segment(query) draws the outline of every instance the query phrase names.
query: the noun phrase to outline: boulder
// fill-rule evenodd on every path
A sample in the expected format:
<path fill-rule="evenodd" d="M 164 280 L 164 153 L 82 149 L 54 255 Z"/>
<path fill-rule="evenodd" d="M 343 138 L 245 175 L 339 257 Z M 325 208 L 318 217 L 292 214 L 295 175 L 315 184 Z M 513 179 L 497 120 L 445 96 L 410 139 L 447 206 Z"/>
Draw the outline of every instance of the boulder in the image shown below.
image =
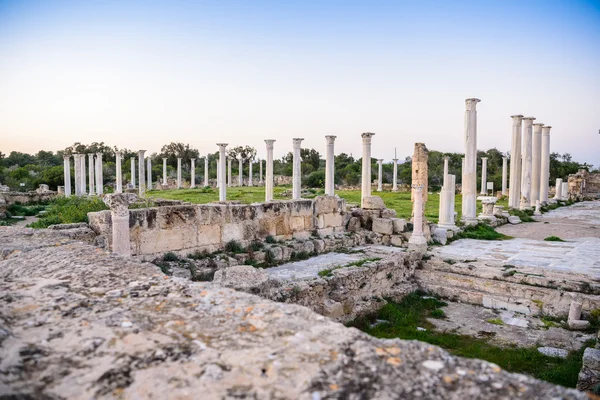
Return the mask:
<path fill-rule="evenodd" d="M 576 388 L 581 391 L 592 391 L 600 382 L 600 349 L 590 348 L 586 348 L 583 357 L 583 364 L 579 374 Z"/>
<path fill-rule="evenodd" d="M 387 209 L 387 208 L 383 210 L 382 209 L 381 216 L 383 218 L 396 218 L 397 214 L 396 210 L 392 209 Z"/>
<path fill-rule="evenodd" d="M 540 347 L 537 349 L 540 353 L 550 357 L 563 358 L 563 359 L 567 358 L 569 352 L 567 351 L 568 350 L 551 347 Z"/>
<path fill-rule="evenodd" d="M 517 216 L 509 216 L 508 218 L 508 222 L 512 224 L 517 224 L 521 223 L 521 221 L 519 217 Z"/>
<path fill-rule="evenodd" d="M 372 229 L 373 232 L 382 234 L 386 235 L 390 235 L 393 234 L 393 223 L 391 219 L 379 218 L 373 218 L 373 222 Z"/>
<path fill-rule="evenodd" d="M 374 210 L 383 210 L 386 208 L 384 203 L 381 197 L 377 196 L 368 196 L 363 199 L 362 205 L 363 203 L 363 209 Z"/>
<path fill-rule="evenodd" d="M 433 240 L 434 240 L 444 245 L 447 243 L 448 236 L 447 231 L 446 229 L 438 228 L 436 228 L 433 232 Z"/>

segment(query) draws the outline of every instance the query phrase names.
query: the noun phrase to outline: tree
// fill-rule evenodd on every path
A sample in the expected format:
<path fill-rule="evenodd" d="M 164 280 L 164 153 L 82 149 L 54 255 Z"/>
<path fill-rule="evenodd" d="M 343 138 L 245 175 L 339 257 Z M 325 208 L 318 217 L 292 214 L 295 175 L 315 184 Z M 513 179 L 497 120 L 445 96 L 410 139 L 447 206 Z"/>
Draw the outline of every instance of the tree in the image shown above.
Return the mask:
<path fill-rule="evenodd" d="M 199 150 L 191 148 L 189 144 L 184 144 L 180 142 L 171 142 L 170 144 L 164 145 L 161 149 L 160 158 L 167 158 L 167 164 L 175 166 L 177 165 L 177 158 L 182 158 L 182 167 L 185 171 L 189 171 L 190 167 L 190 161 L 192 158 L 199 159 Z"/>
<path fill-rule="evenodd" d="M 227 151 L 228 157 L 233 158 L 238 158 L 240 154 L 243 159 L 243 160 L 254 159 L 257 153 L 256 149 L 250 146 L 239 146 L 231 148 Z"/>

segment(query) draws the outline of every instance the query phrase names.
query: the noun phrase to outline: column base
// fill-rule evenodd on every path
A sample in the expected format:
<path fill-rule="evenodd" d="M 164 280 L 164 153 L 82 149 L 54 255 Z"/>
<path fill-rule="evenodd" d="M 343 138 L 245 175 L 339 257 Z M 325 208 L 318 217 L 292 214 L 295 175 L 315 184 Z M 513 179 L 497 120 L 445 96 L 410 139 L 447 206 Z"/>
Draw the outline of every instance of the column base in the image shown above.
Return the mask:
<path fill-rule="evenodd" d="M 453 231 L 457 231 L 460 229 L 454 224 L 438 224 L 437 227 L 441 229 L 451 230 Z"/>
<path fill-rule="evenodd" d="M 465 225 L 475 225 L 479 223 L 479 220 L 475 217 L 462 217 L 461 220 Z"/>

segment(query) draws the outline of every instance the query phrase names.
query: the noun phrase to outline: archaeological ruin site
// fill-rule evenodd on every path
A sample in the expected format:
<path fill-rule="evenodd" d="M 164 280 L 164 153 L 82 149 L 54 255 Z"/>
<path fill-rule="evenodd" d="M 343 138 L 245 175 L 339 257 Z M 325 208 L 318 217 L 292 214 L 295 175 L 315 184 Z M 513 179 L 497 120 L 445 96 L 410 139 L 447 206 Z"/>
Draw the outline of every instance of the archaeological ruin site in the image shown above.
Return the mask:
<path fill-rule="evenodd" d="M 512 147 L 501 158 L 501 188 L 488 181 L 489 157 L 478 154 L 477 98 L 466 99 L 463 158 L 455 166 L 447 155 L 441 162 L 443 181 L 434 184 L 429 178 L 432 165 L 427 143 L 415 143 L 409 166 L 410 186 L 399 178 L 400 159 L 375 159 L 370 149 L 378 134 L 325 136 L 321 151 L 326 157 L 321 191 L 309 186 L 303 178 L 302 139 L 282 135 L 265 141 L 265 159 L 230 153 L 226 137 L 210 141 L 215 157 L 163 159 L 162 174 L 153 173 L 152 158 L 140 149 L 136 158 L 117 150 L 114 154 L 65 152 L 62 182 L 55 190 L 44 184 L 32 192 L 1 186 L 0 215 L 13 225 L 0 227 L 0 399 L 395 399 L 589 399 L 600 395 L 600 173 L 585 168 L 551 181 L 551 127 L 523 114 L 505 118 L 507 136 L 512 122 Z M 336 142 L 362 143 L 359 185 L 349 188 L 336 181 Z M 274 173 L 274 146 L 291 148 L 291 177 Z M 75 213 L 86 203 L 98 208 L 81 216 L 83 222 L 63 223 L 66 214 Z M 19 216 L 14 211 L 40 205 L 39 216 Z M 383 178 L 386 163 L 390 169 L 390 182 Z M 245 201 L 243 196 L 257 193 L 261 198 Z M 103 163 L 114 162 L 114 174 Z M 35 223 L 51 220 L 44 228 Z M 214 192 L 213 200 L 200 200 Z"/>

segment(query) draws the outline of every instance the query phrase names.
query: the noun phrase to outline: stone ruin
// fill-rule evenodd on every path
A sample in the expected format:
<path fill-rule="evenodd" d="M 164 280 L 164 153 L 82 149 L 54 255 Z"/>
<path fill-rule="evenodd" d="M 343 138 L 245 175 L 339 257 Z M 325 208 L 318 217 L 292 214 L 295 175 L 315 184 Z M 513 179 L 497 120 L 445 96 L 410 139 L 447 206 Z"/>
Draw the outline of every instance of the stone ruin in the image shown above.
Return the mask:
<path fill-rule="evenodd" d="M 596 199 L 600 198 L 600 172 L 591 173 L 585 169 L 581 169 L 575 174 L 568 175 L 568 197 L 574 200 Z"/>

